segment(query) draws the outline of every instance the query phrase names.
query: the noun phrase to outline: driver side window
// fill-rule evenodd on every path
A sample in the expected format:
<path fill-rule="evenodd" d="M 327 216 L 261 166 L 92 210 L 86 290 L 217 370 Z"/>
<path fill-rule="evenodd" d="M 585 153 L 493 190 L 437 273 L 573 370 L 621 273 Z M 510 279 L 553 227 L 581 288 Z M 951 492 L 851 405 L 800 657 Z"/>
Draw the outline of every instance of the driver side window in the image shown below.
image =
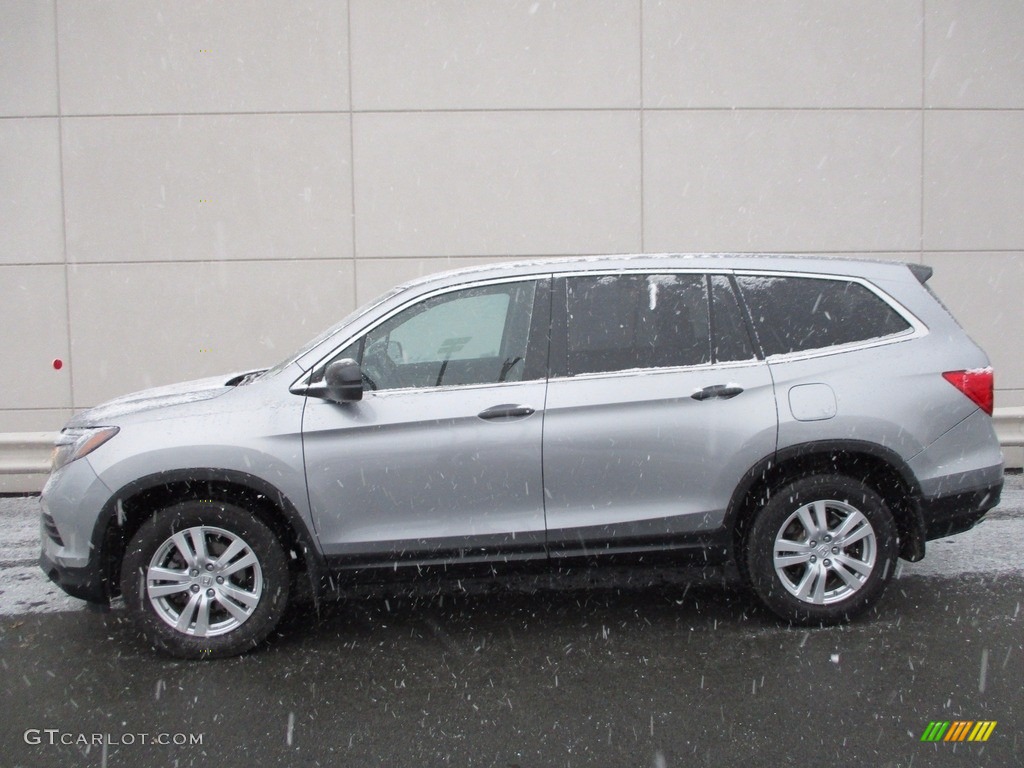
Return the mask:
<path fill-rule="evenodd" d="M 526 359 L 536 294 L 536 282 L 531 280 L 470 288 L 434 296 L 405 309 L 380 324 L 336 355 L 333 359 L 351 358 L 359 362 L 364 377 L 364 390 L 383 390 L 481 384 L 521 381 L 537 366 L 527 367 Z"/>

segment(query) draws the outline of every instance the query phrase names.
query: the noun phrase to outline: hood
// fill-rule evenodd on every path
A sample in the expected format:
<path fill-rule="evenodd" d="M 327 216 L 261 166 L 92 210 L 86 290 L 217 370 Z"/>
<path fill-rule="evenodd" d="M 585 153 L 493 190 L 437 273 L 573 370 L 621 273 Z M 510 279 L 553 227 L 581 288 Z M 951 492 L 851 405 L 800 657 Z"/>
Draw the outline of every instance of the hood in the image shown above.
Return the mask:
<path fill-rule="evenodd" d="M 67 423 L 66 428 L 70 428 L 103 425 L 118 418 L 148 410 L 212 399 L 228 392 L 240 383 L 247 375 L 257 371 L 251 371 L 218 376 L 148 389 L 126 395 L 104 403 L 76 415 Z"/>

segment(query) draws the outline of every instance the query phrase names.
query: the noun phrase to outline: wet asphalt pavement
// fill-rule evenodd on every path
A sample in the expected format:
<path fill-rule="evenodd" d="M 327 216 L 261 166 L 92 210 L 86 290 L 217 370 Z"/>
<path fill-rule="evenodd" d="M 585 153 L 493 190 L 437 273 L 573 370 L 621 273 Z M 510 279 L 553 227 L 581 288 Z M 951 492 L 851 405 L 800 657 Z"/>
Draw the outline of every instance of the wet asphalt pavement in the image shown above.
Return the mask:
<path fill-rule="evenodd" d="M 909 567 L 892 584 L 877 613 L 841 628 L 807 630 L 782 627 L 739 588 L 719 585 L 548 589 L 421 597 L 378 596 L 294 614 L 266 648 L 242 658 L 195 663 L 166 660 L 138 644 L 119 609 L 103 615 L 82 611 L 0 615 L 0 766 L 522 766 L 1018 766 L 1024 764 L 1024 569 L 1019 558 L 1007 569 L 989 572 L 934 571 L 944 547 L 969 562 L 987 522 L 974 531 L 931 545 L 932 568 Z M 996 720 L 996 727 L 985 743 L 921 743 L 922 732 L 933 720 Z M 1019 553 L 1024 524 L 1020 489 L 993 515 L 992 528 L 1010 552 Z"/>

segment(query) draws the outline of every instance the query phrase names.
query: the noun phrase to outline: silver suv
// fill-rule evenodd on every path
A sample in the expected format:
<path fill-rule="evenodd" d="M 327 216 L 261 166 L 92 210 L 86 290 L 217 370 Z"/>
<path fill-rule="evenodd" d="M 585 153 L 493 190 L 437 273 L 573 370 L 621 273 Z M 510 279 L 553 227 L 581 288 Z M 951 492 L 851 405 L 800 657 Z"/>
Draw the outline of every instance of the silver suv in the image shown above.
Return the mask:
<path fill-rule="evenodd" d="M 71 595 L 103 604 L 118 594 L 148 643 L 176 656 L 194 658 L 234 655 L 258 645 L 277 624 L 291 598 L 338 592 L 341 584 L 434 573 L 506 572 L 527 566 L 561 571 L 605 563 L 733 563 L 759 599 L 787 622 L 818 625 L 845 621 L 876 604 L 892 575 L 897 557 L 920 560 L 927 540 L 969 529 L 999 502 L 1003 461 L 991 421 L 994 376 L 987 359 L 925 286 L 932 270 L 919 265 L 765 256 L 640 256 L 528 262 L 447 273 L 405 284 L 359 310 L 274 368 L 135 393 L 82 413 L 68 423 L 57 442 L 53 472 L 42 494 L 42 569 Z"/>

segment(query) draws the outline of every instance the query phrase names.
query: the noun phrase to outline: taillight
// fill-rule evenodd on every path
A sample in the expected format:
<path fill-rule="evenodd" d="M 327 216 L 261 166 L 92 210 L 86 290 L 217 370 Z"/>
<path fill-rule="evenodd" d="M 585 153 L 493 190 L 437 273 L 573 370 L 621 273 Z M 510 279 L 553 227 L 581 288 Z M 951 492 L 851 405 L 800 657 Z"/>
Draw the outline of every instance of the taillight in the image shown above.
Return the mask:
<path fill-rule="evenodd" d="M 994 394 L 994 373 L 991 367 L 979 369 L 943 372 L 943 377 L 989 415 L 993 414 Z"/>

